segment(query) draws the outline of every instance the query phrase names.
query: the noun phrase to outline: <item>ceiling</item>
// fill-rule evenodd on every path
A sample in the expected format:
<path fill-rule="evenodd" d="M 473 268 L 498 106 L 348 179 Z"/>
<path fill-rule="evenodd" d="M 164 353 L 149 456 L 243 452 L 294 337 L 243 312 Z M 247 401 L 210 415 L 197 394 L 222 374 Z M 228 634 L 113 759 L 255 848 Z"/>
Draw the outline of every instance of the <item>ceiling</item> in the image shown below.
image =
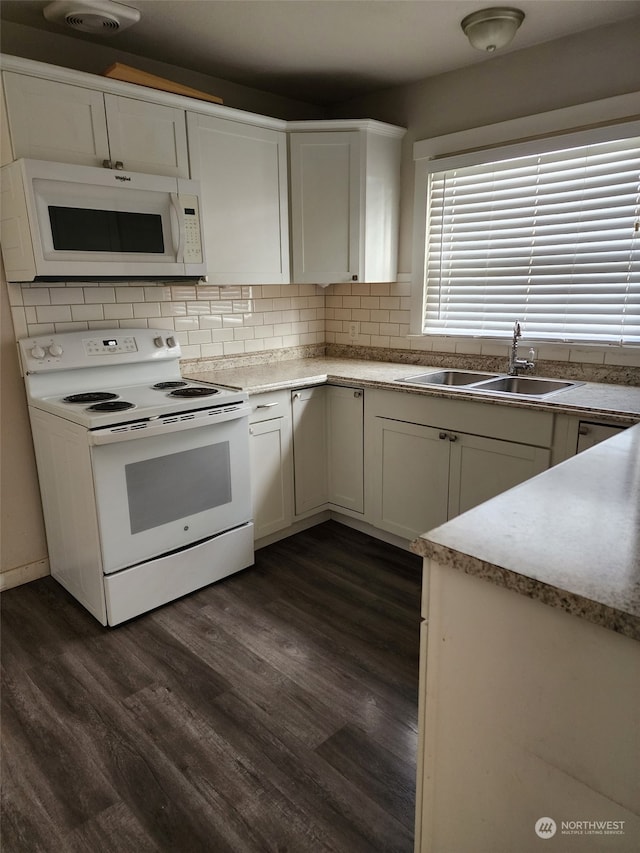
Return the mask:
<path fill-rule="evenodd" d="M 492 59 L 470 46 L 458 23 L 465 15 L 492 4 L 476 0 L 126 0 L 141 12 L 141 20 L 129 29 L 112 36 L 87 35 L 47 21 L 41 13 L 50 0 L 0 0 L 1 19 L 101 44 L 115 49 L 312 103 L 331 104 L 390 86 L 410 83 L 427 77 Z M 511 52 L 640 14 L 640 0 L 513 0 L 526 17 L 512 44 L 501 53 Z"/>

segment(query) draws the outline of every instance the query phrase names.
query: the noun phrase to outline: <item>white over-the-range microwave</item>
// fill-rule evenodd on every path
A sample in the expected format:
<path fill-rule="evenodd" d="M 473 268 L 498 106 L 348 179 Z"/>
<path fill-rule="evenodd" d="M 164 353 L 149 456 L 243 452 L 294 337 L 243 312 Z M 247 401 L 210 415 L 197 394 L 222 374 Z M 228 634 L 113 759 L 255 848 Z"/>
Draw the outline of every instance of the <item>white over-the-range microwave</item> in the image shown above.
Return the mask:
<path fill-rule="evenodd" d="M 21 159 L 1 168 L 2 199 L 0 237 L 7 280 L 11 282 L 50 281 L 76 279 L 149 279 L 198 278 L 206 273 L 201 215 L 199 182 L 185 179 L 42 161 Z"/>

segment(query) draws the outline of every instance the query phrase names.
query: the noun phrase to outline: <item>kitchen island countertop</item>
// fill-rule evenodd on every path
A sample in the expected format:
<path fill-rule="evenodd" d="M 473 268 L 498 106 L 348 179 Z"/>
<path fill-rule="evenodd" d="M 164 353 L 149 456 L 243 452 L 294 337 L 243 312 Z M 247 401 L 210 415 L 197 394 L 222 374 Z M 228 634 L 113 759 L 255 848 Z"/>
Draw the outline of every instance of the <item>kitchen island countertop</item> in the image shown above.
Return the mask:
<path fill-rule="evenodd" d="M 424 534 L 411 544 L 414 551 L 439 563 L 477 576 L 640 641 L 640 423 Z"/>

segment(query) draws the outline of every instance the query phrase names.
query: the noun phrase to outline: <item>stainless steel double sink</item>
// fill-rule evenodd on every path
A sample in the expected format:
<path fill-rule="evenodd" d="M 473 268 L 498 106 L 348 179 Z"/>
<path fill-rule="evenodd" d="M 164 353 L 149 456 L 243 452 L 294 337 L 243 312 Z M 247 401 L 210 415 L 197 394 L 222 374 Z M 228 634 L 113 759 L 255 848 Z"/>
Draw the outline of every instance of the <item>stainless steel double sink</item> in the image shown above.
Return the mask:
<path fill-rule="evenodd" d="M 579 382 L 498 374 L 448 369 L 444 370 L 396 379 L 397 383 L 412 385 L 445 386 L 462 390 L 541 398 L 585 383 Z"/>

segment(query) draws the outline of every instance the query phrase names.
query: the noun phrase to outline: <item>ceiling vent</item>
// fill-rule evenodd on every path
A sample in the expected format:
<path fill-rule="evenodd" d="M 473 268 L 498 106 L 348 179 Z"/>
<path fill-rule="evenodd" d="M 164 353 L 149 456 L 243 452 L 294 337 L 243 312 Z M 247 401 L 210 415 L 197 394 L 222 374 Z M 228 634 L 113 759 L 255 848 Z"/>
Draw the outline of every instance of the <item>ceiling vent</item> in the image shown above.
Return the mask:
<path fill-rule="evenodd" d="M 130 6 L 109 0 L 55 0 L 43 9 L 43 15 L 49 21 L 63 25 L 82 32 L 106 36 L 113 35 L 131 26 L 139 21 L 141 12 Z"/>

